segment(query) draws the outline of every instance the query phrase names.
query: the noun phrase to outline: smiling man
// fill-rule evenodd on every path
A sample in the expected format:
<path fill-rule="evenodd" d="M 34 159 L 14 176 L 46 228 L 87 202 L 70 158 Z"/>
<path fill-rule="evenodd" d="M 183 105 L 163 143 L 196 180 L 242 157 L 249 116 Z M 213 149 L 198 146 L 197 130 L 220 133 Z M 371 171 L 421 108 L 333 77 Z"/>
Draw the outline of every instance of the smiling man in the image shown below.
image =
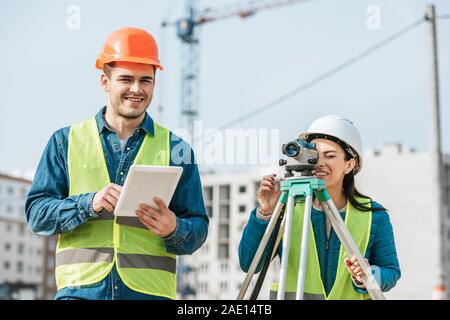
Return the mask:
<path fill-rule="evenodd" d="M 176 299 L 176 255 L 192 254 L 203 244 L 207 237 L 208 219 L 204 205 L 199 174 L 192 150 L 183 140 L 155 122 L 146 112 L 152 100 L 157 69 L 163 69 L 159 61 L 157 44 L 152 36 L 144 30 L 135 28 L 123 28 L 114 32 L 108 37 L 96 62 L 96 67 L 103 71 L 100 81 L 107 98 L 107 104 L 91 119 L 56 131 L 49 141 L 40 161 L 26 204 L 26 217 L 31 230 L 40 235 L 59 235 L 56 253 L 56 282 L 58 290 L 55 299 Z M 115 217 L 113 213 L 131 164 L 139 164 L 165 166 L 182 165 L 183 172 L 170 204 L 154 199 L 159 208 L 155 210 L 145 203 L 136 208 L 136 217 Z"/>

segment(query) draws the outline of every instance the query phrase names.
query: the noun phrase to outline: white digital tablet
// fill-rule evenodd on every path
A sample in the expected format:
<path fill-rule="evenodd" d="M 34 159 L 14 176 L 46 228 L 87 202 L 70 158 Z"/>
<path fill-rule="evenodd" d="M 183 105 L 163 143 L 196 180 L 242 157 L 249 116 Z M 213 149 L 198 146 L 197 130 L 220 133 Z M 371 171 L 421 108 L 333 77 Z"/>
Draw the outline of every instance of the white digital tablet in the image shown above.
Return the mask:
<path fill-rule="evenodd" d="M 144 203 L 156 209 L 159 208 L 153 200 L 154 197 L 160 197 L 168 207 L 169 205 L 183 170 L 183 167 L 166 166 L 132 165 L 127 176 L 114 212 L 115 216 L 136 216 L 135 212 L 138 208 L 140 204 Z"/>

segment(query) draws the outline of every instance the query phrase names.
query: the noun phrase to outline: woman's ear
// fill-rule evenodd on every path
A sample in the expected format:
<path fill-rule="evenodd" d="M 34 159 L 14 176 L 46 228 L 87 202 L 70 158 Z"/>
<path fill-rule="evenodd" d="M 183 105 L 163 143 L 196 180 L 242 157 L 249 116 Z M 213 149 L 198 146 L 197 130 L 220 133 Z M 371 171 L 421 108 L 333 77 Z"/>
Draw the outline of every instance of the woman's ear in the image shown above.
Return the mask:
<path fill-rule="evenodd" d="M 356 165 L 356 160 L 353 158 L 352 158 L 346 162 L 346 166 L 345 173 L 346 174 L 350 173 L 355 167 Z"/>

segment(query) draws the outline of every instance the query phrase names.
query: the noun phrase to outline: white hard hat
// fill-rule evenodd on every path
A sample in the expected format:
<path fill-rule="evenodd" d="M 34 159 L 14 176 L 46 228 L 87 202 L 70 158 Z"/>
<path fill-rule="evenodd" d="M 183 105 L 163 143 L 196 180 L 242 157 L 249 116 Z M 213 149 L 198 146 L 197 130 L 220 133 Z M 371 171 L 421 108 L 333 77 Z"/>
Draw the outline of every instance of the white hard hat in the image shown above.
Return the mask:
<path fill-rule="evenodd" d="M 311 124 L 306 132 L 300 134 L 299 138 L 309 141 L 315 138 L 324 138 L 336 142 L 348 153 L 358 161 L 354 171 L 355 176 L 361 169 L 362 165 L 362 140 L 359 132 L 350 120 L 338 115 L 327 115 L 316 120 Z"/>

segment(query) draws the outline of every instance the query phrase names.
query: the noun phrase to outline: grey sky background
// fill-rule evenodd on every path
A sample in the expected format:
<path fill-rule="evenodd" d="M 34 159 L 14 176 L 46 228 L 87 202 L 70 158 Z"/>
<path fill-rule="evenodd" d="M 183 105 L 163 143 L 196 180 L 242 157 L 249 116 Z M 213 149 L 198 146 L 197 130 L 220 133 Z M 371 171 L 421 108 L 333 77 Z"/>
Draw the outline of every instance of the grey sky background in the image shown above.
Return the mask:
<path fill-rule="evenodd" d="M 105 97 L 99 83 L 100 72 L 93 67 L 105 38 L 115 29 L 127 26 L 141 27 L 153 34 L 160 46 L 160 57 L 165 70 L 157 75 L 156 94 L 148 111 L 156 120 L 172 129 L 180 125 L 180 95 L 181 46 L 173 27 L 161 31 L 160 22 L 168 16 L 172 22 L 184 13 L 184 2 L 145 0 L 118 1 L 2 0 L 0 4 L 0 35 L 2 46 L 0 89 L 0 145 L 2 152 L 0 159 L 0 172 L 35 169 L 45 146 L 52 133 L 58 129 L 89 118 L 105 104 Z M 207 24 L 201 30 L 201 102 L 200 117 L 205 128 L 215 128 L 292 90 L 345 61 L 423 16 L 427 3 L 436 3 L 438 14 L 450 14 L 450 1 L 393 0 L 312 0 L 307 2 L 264 11 L 248 19 L 232 18 Z M 280 128 L 280 143 L 293 139 L 315 119 L 326 114 L 338 113 L 350 118 L 361 131 L 365 147 L 380 148 L 385 142 L 399 142 L 420 150 L 428 150 L 430 107 L 430 66 L 428 26 L 425 22 L 399 39 L 334 76 L 271 109 L 236 125 L 241 128 Z M 444 152 L 450 153 L 450 20 L 439 20 L 438 24 L 440 71 L 442 140 Z M 381 11 L 381 29 L 367 29 L 367 7 L 377 5 Z M 66 24 L 71 14 L 66 11 L 71 4 L 80 7 L 80 30 L 70 30 Z M 202 0 L 199 7 L 219 7 L 240 1 Z M 161 115 L 156 110 L 161 102 L 165 111 Z"/>

